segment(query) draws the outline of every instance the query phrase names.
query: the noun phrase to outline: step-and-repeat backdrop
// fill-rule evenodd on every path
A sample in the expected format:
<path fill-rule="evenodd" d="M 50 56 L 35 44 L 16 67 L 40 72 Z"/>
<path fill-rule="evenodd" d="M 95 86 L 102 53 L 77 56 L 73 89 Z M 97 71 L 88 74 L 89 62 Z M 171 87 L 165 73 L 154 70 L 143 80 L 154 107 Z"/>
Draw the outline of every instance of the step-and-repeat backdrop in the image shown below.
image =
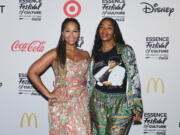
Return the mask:
<path fill-rule="evenodd" d="M 0 89 L 0 135 L 48 135 L 48 109 L 47 102 L 32 86 L 27 77 L 27 71 L 31 64 L 46 52 L 51 49 L 56 47 L 60 35 L 61 23 L 67 17 L 74 17 L 78 19 L 81 25 L 81 33 L 79 41 L 79 47 L 91 53 L 96 29 L 98 24 L 103 17 L 111 17 L 117 20 L 126 43 L 130 45 L 135 49 L 142 87 L 142 95 L 144 106 L 144 113 L 142 121 L 142 125 L 133 125 L 130 131 L 130 135 L 180 135 L 180 109 L 179 105 L 180 99 L 180 86 L 179 81 L 180 71 L 180 36 L 180 31 L 179 27 L 180 21 L 180 15 L 179 8 L 180 2 L 177 0 L 91 0 L 0 0 Z M 54 83 L 54 74 L 51 67 L 40 77 L 48 89 L 52 92 Z"/>

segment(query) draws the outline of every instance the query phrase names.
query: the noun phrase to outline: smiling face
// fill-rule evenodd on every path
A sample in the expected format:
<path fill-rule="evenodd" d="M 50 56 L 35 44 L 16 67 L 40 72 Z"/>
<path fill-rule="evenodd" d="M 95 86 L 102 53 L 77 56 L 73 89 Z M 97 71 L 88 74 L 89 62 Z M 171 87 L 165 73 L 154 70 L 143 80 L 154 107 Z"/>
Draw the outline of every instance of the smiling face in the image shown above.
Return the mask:
<path fill-rule="evenodd" d="M 106 20 L 102 21 L 101 25 L 100 23 L 99 31 L 99 35 L 102 41 L 109 41 L 114 40 L 114 27 L 112 23 L 109 19 L 104 19 Z"/>
<path fill-rule="evenodd" d="M 68 22 L 65 27 L 62 33 L 63 36 L 66 42 L 66 45 L 75 45 L 79 37 L 80 33 L 80 32 L 76 23 L 72 22 Z"/>

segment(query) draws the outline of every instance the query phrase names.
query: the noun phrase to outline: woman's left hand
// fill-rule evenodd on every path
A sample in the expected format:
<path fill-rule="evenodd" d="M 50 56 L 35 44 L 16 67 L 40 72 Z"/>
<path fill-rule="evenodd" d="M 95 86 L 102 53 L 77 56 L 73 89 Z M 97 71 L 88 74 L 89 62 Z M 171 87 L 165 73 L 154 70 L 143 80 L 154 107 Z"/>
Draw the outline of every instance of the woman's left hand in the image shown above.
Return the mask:
<path fill-rule="evenodd" d="M 136 121 L 141 122 L 141 115 L 137 113 L 136 112 L 134 117 L 133 118 L 134 123 Z"/>

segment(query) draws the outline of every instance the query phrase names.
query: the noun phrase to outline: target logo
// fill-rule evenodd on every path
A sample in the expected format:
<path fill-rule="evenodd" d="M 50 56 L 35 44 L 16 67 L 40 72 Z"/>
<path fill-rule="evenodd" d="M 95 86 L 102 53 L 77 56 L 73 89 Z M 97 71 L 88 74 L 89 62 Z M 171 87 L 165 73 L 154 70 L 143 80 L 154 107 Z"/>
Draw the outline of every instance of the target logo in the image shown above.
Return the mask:
<path fill-rule="evenodd" d="M 81 11 L 81 7 L 79 3 L 78 2 L 74 0 L 69 0 L 71 1 L 66 2 L 64 6 L 64 13 L 69 17 L 75 17 L 79 15 Z"/>

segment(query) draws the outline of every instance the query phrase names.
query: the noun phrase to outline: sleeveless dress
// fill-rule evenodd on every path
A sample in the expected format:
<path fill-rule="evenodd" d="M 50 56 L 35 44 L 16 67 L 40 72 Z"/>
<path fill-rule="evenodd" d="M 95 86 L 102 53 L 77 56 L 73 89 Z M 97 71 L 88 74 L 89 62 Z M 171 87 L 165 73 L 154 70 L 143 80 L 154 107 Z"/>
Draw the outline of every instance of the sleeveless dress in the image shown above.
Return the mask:
<path fill-rule="evenodd" d="M 88 90 L 86 85 L 86 81 L 85 74 L 87 72 L 88 68 L 88 60 L 85 59 L 78 62 L 75 62 L 70 59 L 66 59 L 66 75 L 64 81 L 65 85 L 59 90 L 59 95 L 58 99 L 54 101 L 52 100 L 49 101 L 49 124 L 50 128 L 49 135 L 91 135 L 90 124 L 90 118 L 88 108 L 88 101 L 89 103 L 88 94 Z M 60 83 L 60 78 L 57 73 L 57 63 L 53 62 L 52 66 L 55 72 L 55 88 L 57 88 L 61 82 Z"/>

